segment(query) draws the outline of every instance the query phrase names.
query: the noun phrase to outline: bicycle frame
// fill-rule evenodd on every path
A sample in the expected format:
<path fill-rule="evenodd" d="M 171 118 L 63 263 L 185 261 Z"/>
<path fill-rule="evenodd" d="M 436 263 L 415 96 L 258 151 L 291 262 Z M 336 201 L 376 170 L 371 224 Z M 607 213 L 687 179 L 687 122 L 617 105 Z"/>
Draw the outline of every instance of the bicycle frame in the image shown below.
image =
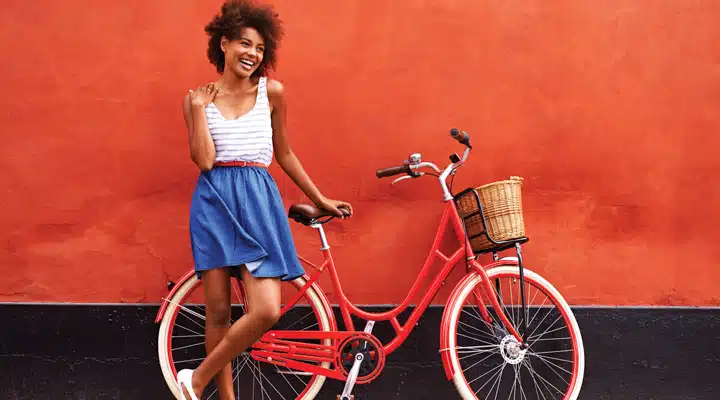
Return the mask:
<path fill-rule="evenodd" d="M 463 223 L 453 200 L 446 200 L 443 212 L 432 247 L 420 272 L 403 302 L 389 311 L 376 313 L 361 310 L 348 299 L 343 290 L 330 249 L 325 238 L 324 231 L 319 223 L 311 226 L 318 230 L 323 244 L 322 252 L 325 260 L 319 268 L 302 257 L 299 258 L 315 270 L 310 276 L 306 286 L 295 295 L 283 308 L 282 313 L 286 312 L 303 296 L 305 292 L 321 275 L 327 269 L 338 297 L 338 301 L 343 321 L 348 332 L 356 331 L 352 319 L 353 315 L 369 321 L 390 321 L 396 333 L 395 338 L 383 347 L 384 353 L 389 354 L 396 350 L 407 338 L 414 328 L 420 317 L 426 310 L 451 272 L 463 256 L 467 259 L 469 267 L 481 275 L 486 293 L 501 320 L 510 333 L 522 344 L 523 340 L 503 311 L 495 291 L 483 267 L 477 260 L 465 235 Z M 427 277 L 436 258 L 445 261 L 442 269 L 431 282 L 430 287 L 404 324 L 400 325 L 397 317 L 409 307 L 412 299 L 417 293 L 422 283 Z M 439 248 L 450 224 L 453 228 L 461 245 L 449 256 L 442 253 Z M 490 323 L 491 318 L 483 302 L 477 302 L 483 317 Z M 491 263 L 485 268 L 495 266 L 500 263 Z M 332 338 L 339 339 L 345 335 Z"/>
<path fill-rule="evenodd" d="M 501 260 L 483 267 L 477 260 L 465 230 L 464 224 L 446 181 L 449 176 L 466 161 L 471 149 L 467 135 L 456 132 L 452 135 L 467 147 L 461 159 L 456 155 L 451 156 L 452 163 L 442 171 L 433 163 L 421 161 L 421 154 L 413 154 L 403 166 L 378 171 L 378 177 L 395 175 L 399 172 L 407 172 L 407 176 L 396 179 L 395 182 L 406 179 L 419 177 L 426 174 L 418 171 L 423 168 L 430 168 L 436 172 L 443 193 L 444 209 L 431 249 L 419 274 L 402 303 L 387 312 L 370 312 L 361 310 L 349 300 L 344 292 L 321 222 L 314 220 L 309 225 L 318 231 L 322 245 L 321 250 L 325 260 L 319 268 L 300 256 L 300 260 L 315 269 L 305 285 L 281 310 L 283 314 L 291 308 L 319 278 L 327 268 L 336 292 L 345 330 L 340 332 L 333 323 L 334 331 L 317 332 L 297 331 L 268 331 L 253 347 L 251 354 L 253 359 L 283 366 L 293 369 L 323 375 L 335 379 L 343 380 L 347 377 L 337 368 L 333 370 L 303 362 L 308 361 L 337 364 L 339 359 L 338 344 L 361 336 L 374 345 L 381 354 L 378 359 L 382 364 L 386 355 L 395 351 L 409 336 L 420 317 L 426 310 L 451 272 L 462 258 L 466 260 L 468 269 L 481 276 L 483 289 L 496 313 L 509 333 L 520 343 L 525 342 L 514 327 L 501 307 L 498 294 L 489 279 L 484 269 L 506 264 Z M 396 336 L 387 344 L 380 343 L 371 333 L 371 323 L 362 331 L 357 331 L 352 320 L 353 315 L 369 322 L 390 321 Z M 433 264 L 439 258 L 444 263 L 440 271 L 431 282 L 428 289 L 405 323 L 401 325 L 397 317 L 409 307 L 411 301 L 428 275 Z M 450 225 L 453 229 L 460 245 L 449 255 L 443 254 L 439 248 Z M 481 300 L 482 295 L 477 288 L 474 292 L 479 310 L 487 323 L 494 322 L 485 305 Z M 365 383 L 375 378 L 374 374 L 358 379 L 356 383 Z M 325 344 L 315 344 L 300 342 L 305 339 L 323 340 Z M 330 340 L 332 345 L 325 341 Z"/>
<path fill-rule="evenodd" d="M 407 339 L 460 260 L 466 262 L 466 275 L 458 282 L 450 295 L 440 328 L 440 351 L 447 378 L 455 380 L 459 390 L 458 382 L 468 385 L 463 375 L 457 373 L 459 347 L 456 341 L 452 324 L 456 324 L 461 300 L 471 295 L 475 298 L 476 306 L 482 320 L 496 328 L 506 328 L 490 335 L 502 340 L 500 347 L 509 341 L 515 352 L 518 344 L 529 348 L 523 337 L 527 334 L 527 307 L 523 282 L 523 265 L 520 245 L 528 238 L 495 242 L 487 233 L 487 226 L 483 232 L 496 246 L 482 251 L 493 252 L 493 262 L 484 265 L 479 262 L 471 243 L 473 236 L 468 236 L 464 220 L 474 216 L 473 209 L 461 216 L 462 193 L 452 195 L 446 181 L 466 160 L 471 147 L 465 133 L 465 140 L 457 132 L 452 135 L 468 148 L 461 159 L 454 153 L 450 158 L 452 163 L 442 171 L 430 162 L 422 162 L 419 154 L 412 154 L 404 165 L 378 170 L 378 178 L 404 174 L 393 182 L 422 176 L 421 168 L 430 167 L 437 173 L 443 193 L 443 210 L 432 245 L 416 278 L 403 301 L 388 311 L 380 312 L 364 311 L 350 301 L 345 293 L 323 227 L 332 217 L 318 222 L 329 214 L 311 208 L 291 207 L 289 217 L 317 230 L 322 244 L 321 250 L 324 260 L 319 267 L 299 255 L 300 261 L 311 268 L 299 279 L 292 283 L 299 291 L 282 305 L 281 314 L 285 314 L 305 296 L 309 298 L 320 329 L 316 331 L 291 330 L 293 324 L 286 330 L 270 330 L 248 348 L 251 359 L 287 368 L 283 373 L 302 375 L 317 375 L 346 382 L 341 398 L 348 399 L 354 385 L 367 383 L 375 379 L 383 370 L 386 356 L 399 348 Z M 519 270 L 522 310 L 522 327 L 515 329 L 504 306 L 499 281 L 495 287 L 487 272 L 499 266 L 517 266 Z M 344 329 L 339 330 L 334 311 L 317 282 L 325 270 L 329 270 L 330 278 L 335 291 Z M 394 330 L 394 336 L 386 345 L 372 334 L 372 322 L 389 321 Z M 446 254 L 440 249 L 450 228 L 458 241 L 452 253 Z M 420 290 L 426 290 L 406 321 L 401 324 L 397 317 L 408 309 Z M 195 276 L 192 269 L 181 280 L 181 284 L 171 288 L 168 299 L 172 299 L 178 289 Z M 498 260 L 498 253 L 515 245 L 517 257 L 508 257 Z M 167 319 L 162 318 L 170 300 L 166 300 L 161 307 L 155 322 L 162 320 L 167 329 Z M 364 330 L 356 329 L 352 316 L 369 321 Z M 442 266 L 429 283 L 425 282 L 438 261 L 442 261 Z M 482 206 L 478 199 L 479 213 L 486 224 Z M 496 316 L 491 317 L 489 307 L 494 308 Z M 175 375 L 175 367 L 171 361 L 170 367 Z M 575 331 L 571 330 L 574 345 Z M 169 341 L 167 352 L 172 353 Z M 507 269 L 494 272 L 507 273 Z M 577 372 L 573 369 L 573 380 Z"/>

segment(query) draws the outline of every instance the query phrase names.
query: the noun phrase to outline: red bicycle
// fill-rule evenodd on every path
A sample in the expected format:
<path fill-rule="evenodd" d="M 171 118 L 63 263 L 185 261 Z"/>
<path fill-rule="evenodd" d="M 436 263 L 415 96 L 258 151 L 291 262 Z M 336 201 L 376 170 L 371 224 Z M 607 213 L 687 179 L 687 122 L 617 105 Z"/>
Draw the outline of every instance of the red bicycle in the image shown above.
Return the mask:
<path fill-rule="evenodd" d="M 466 147 L 462 157 L 451 155 L 451 162 L 444 170 L 414 154 L 401 165 L 376 171 L 379 178 L 401 175 L 396 181 L 430 175 L 437 177 L 443 193 L 444 209 L 432 247 L 420 272 L 403 302 L 387 312 L 367 312 L 352 304 L 344 293 L 323 227 L 333 217 L 313 206 L 298 204 L 289 207 L 289 217 L 318 231 L 324 261 L 319 267 L 299 256 L 309 273 L 284 285 L 282 317 L 273 329 L 233 361 L 232 371 L 237 393 L 242 390 L 243 398 L 278 399 L 314 399 L 328 378 L 344 381 L 345 387 L 338 399 L 351 400 L 354 384 L 368 384 L 383 372 L 386 358 L 406 340 L 452 270 L 459 264 L 466 268 L 466 274 L 455 287 L 446 304 L 440 328 L 439 352 L 448 379 L 452 379 L 461 398 L 474 400 L 497 398 L 574 400 L 578 398 L 584 375 L 584 349 L 580 330 L 571 309 L 561 295 L 548 281 L 524 266 L 520 246 L 528 240 L 524 237 L 498 242 L 485 233 L 494 246 L 481 251 L 474 251 L 465 224 L 468 216 L 459 214 L 457 202 L 465 196 L 478 196 L 472 188 L 453 195 L 446 181 L 466 162 L 472 148 L 467 134 L 453 128 L 451 135 Z M 177 399 L 176 374 L 179 369 L 196 367 L 205 356 L 203 291 L 194 271 L 190 269 L 173 288 L 162 304 L 156 319 L 160 323 L 158 346 L 160 364 L 168 387 Z M 339 329 L 333 309 L 318 283 L 318 278 L 327 270 L 337 295 L 344 329 Z M 420 301 L 403 324 L 397 317 L 407 309 L 437 260 L 444 263 Z M 242 283 L 239 279 L 233 282 L 233 322 L 247 310 Z M 385 344 L 371 332 L 377 321 L 389 321 L 395 332 L 394 338 Z M 443 239 L 451 230 L 460 244 L 447 255 L 439 250 Z M 477 255 L 484 252 L 493 254 L 493 262 L 481 266 Z M 515 248 L 516 256 L 499 258 L 499 252 Z M 367 322 L 362 330 L 356 330 L 353 316 Z M 217 393 L 209 386 L 209 398 L 216 398 Z M 482 222 L 487 223 L 480 207 Z"/>

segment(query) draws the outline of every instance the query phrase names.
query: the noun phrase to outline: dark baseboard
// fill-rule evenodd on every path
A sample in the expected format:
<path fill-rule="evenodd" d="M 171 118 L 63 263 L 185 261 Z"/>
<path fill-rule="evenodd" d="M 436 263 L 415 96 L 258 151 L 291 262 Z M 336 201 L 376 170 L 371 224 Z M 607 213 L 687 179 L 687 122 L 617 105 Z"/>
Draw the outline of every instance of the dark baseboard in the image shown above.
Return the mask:
<path fill-rule="evenodd" d="M 157 306 L 133 305 L 74 305 L 0 304 L 0 319 L 7 321 L 0 330 L 0 391 L 6 399 L 170 399 L 157 362 L 157 327 L 154 323 Z M 714 381 L 720 371 L 720 309 L 670 308 L 580 308 L 573 309 L 583 332 L 586 354 L 586 372 L 581 399 L 650 399 L 685 400 L 718 399 L 720 384 Z M 421 399 L 458 398 L 453 385 L 446 380 L 438 353 L 439 325 L 443 309 L 435 306 L 429 309 L 403 347 L 388 357 L 388 363 L 382 376 L 370 384 L 357 387 L 356 399 Z M 333 399 L 341 390 L 340 382 L 327 382 L 318 399 Z M 375 331 L 381 339 L 391 332 L 390 324 L 379 324 Z"/>

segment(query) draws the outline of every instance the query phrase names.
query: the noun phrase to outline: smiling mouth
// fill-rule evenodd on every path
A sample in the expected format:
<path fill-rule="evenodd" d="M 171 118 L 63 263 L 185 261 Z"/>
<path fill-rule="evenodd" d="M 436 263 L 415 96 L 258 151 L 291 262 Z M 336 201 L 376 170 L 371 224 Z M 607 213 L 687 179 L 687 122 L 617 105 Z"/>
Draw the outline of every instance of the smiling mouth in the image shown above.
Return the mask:
<path fill-rule="evenodd" d="M 251 61 L 244 59 L 240 59 L 239 64 L 246 70 L 252 70 L 252 69 L 255 65 L 255 63 Z"/>

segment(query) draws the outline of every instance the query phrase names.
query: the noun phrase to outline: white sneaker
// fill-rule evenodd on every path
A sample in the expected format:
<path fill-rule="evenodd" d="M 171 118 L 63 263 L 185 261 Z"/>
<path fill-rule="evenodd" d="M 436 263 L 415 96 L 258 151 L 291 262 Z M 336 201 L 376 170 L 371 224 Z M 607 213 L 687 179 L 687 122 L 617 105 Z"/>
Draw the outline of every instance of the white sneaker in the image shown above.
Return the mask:
<path fill-rule="evenodd" d="M 199 400 L 195 394 L 192 385 L 192 378 L 194 370 L 189 369 L 185 369 L 178 372 L 177 377 L 177 382 L 178 388 L 180 392 L 180 400 L 195 400 Z M 184 395 L 183 387 L 187 389 L 187 391 L 190 395 L 190 399 L 189 399 Z"/>

